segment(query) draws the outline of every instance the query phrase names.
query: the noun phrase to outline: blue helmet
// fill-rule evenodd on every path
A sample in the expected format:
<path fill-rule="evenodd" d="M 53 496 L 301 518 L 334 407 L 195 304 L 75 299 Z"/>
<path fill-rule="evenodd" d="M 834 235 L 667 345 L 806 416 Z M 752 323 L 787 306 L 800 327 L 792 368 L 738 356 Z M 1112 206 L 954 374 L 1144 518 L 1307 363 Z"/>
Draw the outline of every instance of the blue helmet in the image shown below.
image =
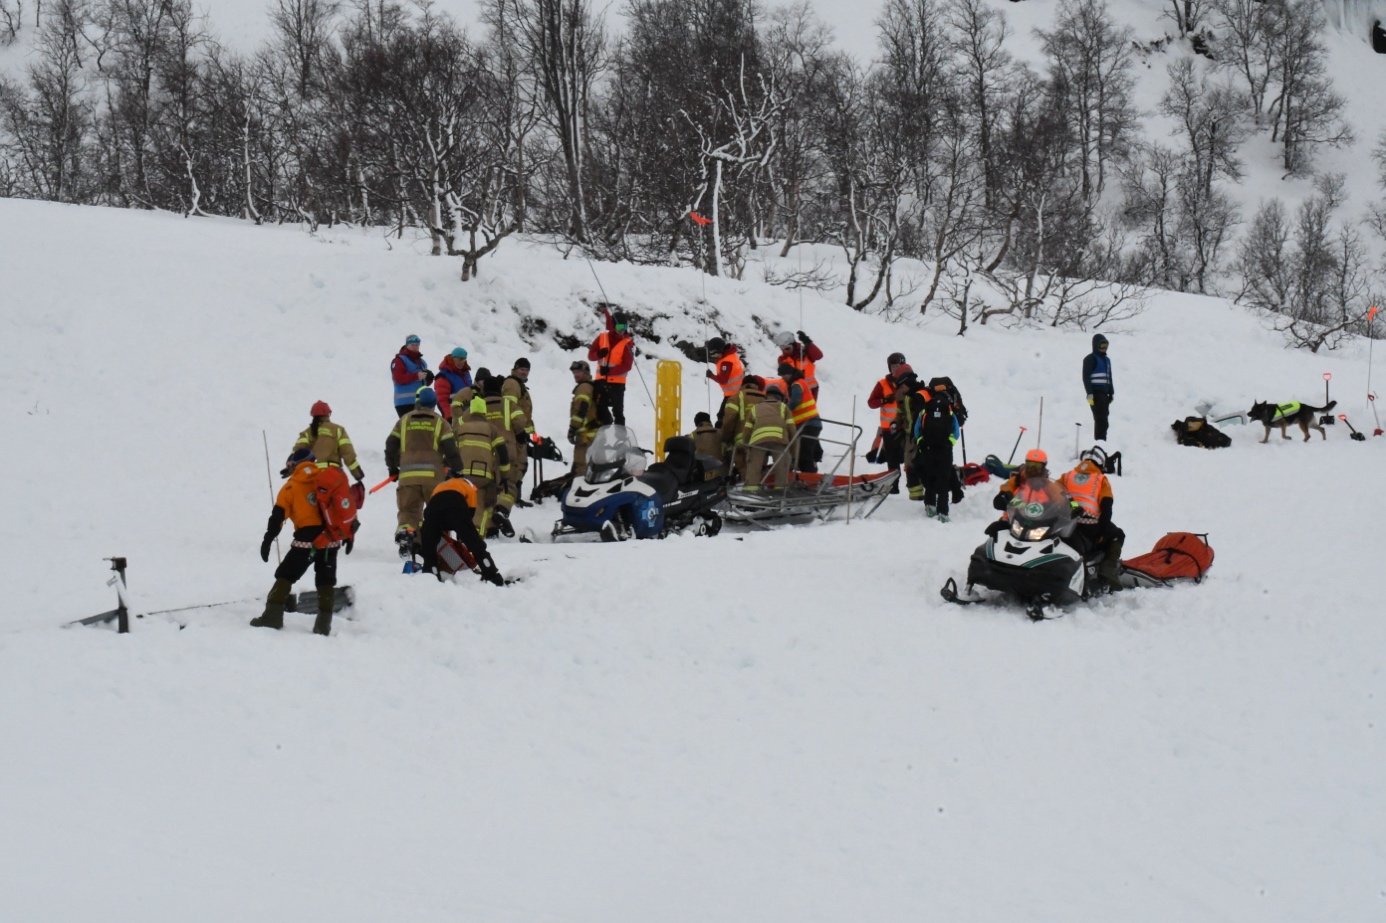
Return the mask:
<path fill-rule="evenodd" d="M 435 408 L 437 405 L 437 398 L 436 394 L 432 388 L 425 387 L 419 390 L 416 400 L 417 405 L 424 408 Z"/>

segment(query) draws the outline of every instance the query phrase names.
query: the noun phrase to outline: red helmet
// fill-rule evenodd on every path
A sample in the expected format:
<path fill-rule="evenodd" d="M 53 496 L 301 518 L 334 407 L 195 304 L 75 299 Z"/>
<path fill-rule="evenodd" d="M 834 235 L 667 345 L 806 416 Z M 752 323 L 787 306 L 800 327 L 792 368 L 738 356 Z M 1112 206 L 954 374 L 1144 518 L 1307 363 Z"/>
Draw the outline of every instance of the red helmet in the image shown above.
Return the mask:
<path fill-rule="evenodd" d="M 331 413 L 331 409 L 328 404 L 324 401 L 319 400 L 313 404 L 310 413 L 313 417 L 322 416 L 329 416 Z"/>
<path fill-rule="evenodd" d="M 1046 453 L 1041 449 L 1036 448 L 1027 452 L 1025 458 L 1025 463 L 1034 463 L 1042 465 L 1047 465 L 1048 458 Z"/>

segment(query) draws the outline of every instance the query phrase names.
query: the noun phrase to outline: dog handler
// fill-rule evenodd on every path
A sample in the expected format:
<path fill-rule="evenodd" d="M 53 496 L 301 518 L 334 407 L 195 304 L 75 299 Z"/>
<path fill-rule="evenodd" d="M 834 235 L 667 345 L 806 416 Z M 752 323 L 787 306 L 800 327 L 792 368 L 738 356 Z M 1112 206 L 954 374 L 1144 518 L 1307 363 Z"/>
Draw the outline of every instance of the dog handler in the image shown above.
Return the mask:
<path fill-rule="evenodd" d="M 1114 397 L 1114 389 L 1111 362 L 1107 355 L 1108 339 L 1100 333 L 1093 336 L 1092 351 L 1083 361 L 1082 374 L 1088 403 L 1092 409 L 1096 440 L 1106 440 L 1108 435 L 1109 407 Z"/>

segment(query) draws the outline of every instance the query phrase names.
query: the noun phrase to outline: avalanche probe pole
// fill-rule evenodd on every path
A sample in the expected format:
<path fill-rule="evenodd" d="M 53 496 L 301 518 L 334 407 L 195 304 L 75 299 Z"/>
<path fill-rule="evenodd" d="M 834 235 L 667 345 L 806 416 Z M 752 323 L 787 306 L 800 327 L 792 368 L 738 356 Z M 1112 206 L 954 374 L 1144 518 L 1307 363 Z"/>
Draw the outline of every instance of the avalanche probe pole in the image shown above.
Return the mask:
<path fill-rule="evenodd" d="M 273 506 L 275 501 L 275 494 L 273 486 L 267 442 L 267 432 L 262 428 L 262 439 L 264 446 L 267 476 L 267 484 L 269 491 L 271 505 Z M 275 538 L 276 555 L 278 562 L 282 564 L 282 556 L 280 552 L 279 538 L 277 534 Z"/>
<path fill-rule="evenodd" d="M 1041 448 L 1042 444 L 1043 411 L 1044 403 L 1044 397 L 1042 396 L 1040 401 L 1039 410 L 1038 424 L 1036 448 Z"/>
<path fill-rule="evenodd" d="M 854 471 L 856 440 L 856 426 L 855 422 L 856 408 L 856 395 L 853 394 L 851 422 L 852 430 L 852 446 L 849 450 L 849 479 L 847 487 L 847 516 L 846 521 L 849 526 L 852 519 L 852 497 L 854 477 Z"/>
<path fill-rule="evenodd" d="M 1006 466 L 1010 467 L 1015 453 L 1022 438 L 1027 429 L 1026 427 L 1020 425 L 1018 435 L 1011 452 L 1007 459 Z"/>

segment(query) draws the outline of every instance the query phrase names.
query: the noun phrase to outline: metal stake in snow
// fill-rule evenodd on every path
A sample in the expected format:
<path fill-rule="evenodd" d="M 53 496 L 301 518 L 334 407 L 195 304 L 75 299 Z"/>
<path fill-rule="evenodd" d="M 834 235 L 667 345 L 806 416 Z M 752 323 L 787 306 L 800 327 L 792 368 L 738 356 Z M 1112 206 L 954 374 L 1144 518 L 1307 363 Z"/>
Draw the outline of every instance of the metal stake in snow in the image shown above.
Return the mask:
<path fill-rule="evenodd" d="M 847 510 L 846 521 L 849 526 L 852 519 L 852 491 L 854 480 L 854 471 L 856 438 L 854 434 L 849 454 L 849 466 L 847 492 Z M 853 434 L 856 430 L 855 418 L 857 397 L 853 394 L 851 423 Z"/>
<path fill-rule="evenodd" d="M 1081 449 L 1081 434 L 1082 422 L 1075 422 L 1075 453 L 1074 458 L 1076 459 L 1080 457 Z"/>
<path fill-rule="evenodd" d="M 1037 433 L 1036 448 L 1042 448 L 1043 411 L 1044 403 L 1044 397 L 1042 396 L 1040 400 Z"/>
<path fill-rule="evenodd" d="M 1372 306 L 1367 313 L 1368 327 L 1369 357 L 1367 380 L 1367 395 L 1373 414 L 1376 425 L 1373 435 L 1378 436 L 1384 435 L 1381 427 L 1375 404 L 1375 395 L 1371 388 L 1374 339 L 1373 335 L 1374 319 L 1379 310 L 1378 306 Z"/>
<path fill-rule="evenodd" d="M 275 494 L 272 480 L 271 467 L 268 450 L 266 430 L 262 429 L 262 439 L 264 446 L 267 476 L 267 484 L 269 492 L 271 506 L 273 506 L 275 501 Z M 282 557 L 280 553 L 279 539 L 277 534 L 275 538 L 276 555 L 278 562 L 282 564 Z"/>

